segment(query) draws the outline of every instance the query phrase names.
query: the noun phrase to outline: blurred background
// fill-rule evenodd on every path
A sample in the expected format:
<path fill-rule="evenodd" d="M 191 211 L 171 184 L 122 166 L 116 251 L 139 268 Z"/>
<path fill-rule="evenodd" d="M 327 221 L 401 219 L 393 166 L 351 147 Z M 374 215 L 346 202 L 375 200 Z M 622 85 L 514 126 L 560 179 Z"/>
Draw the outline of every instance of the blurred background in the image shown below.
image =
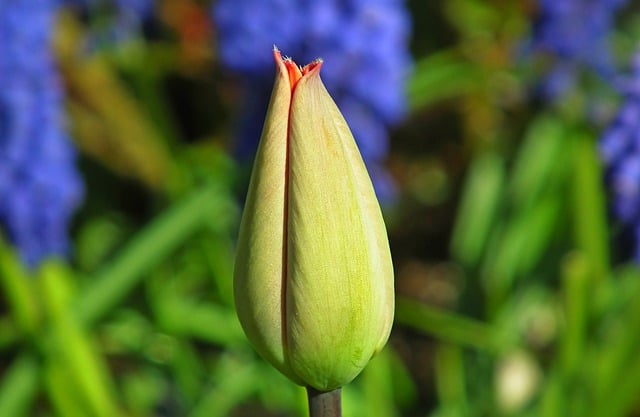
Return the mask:
<path fill-rule="evenodd" d="M 389 345 L 344 392 L 344 416 L 578 416 L 611 417 L 640 415 L 640 53 L 640 3 L 630 0 L 213 0 L 0 0 L 0 417 L 41 416 L 190 416 L 306 416 L 306 394 L 258 357 L 244 337 L 234 312 L 232 290 L 234 248 L 247 184 L 275 73 L 271 55 L 273 43 L 300 64 L 323 57 L 322 78 L 353 130 L 384 209 L 396 274 L 397 310 Z"/>

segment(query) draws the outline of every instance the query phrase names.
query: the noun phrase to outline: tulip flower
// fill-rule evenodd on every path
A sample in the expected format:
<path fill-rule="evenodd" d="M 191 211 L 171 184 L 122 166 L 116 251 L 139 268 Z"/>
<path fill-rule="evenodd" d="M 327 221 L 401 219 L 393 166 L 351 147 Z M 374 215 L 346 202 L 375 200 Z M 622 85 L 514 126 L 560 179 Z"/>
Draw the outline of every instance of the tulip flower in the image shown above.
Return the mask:
<path fill-rule="evenodd" d="M 254 165 L 240 230 L 234 276 L 234 292 L 237 312 L 247 337 L 260 355 L 296 383 L 323 392 L 334 390 L 351 381 L 386 343 L 391 329 L 394 308 L 393 271 L 388 239 L 380 208 L 370 179 L 353 137 L 344 119 L 320 79 L 321 59 L 301 68 L 274 48 L 277 71 L 275 83 Z"/>

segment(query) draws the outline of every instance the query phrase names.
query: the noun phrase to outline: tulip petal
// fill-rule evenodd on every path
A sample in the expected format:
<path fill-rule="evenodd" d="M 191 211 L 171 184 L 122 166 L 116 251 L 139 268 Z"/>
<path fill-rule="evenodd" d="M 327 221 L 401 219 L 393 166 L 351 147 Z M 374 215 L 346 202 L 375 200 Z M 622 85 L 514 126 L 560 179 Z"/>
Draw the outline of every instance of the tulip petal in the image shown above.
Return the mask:
<path fill-rule="evenodd" d="M 320 65 L 316 65 L 298 81 L 292 97 L 289 124 L 289 143 L 286 310 L 287 356 L 290 368 L 301 379 L 318 390 L 330 390 L 350 382 L 385 343 L 390 331 L 393 314 L 393 272 L 387 236 L 380 209 L 369 177 L 350 130 L 319 77 Z"/>
<path fill-rule="evenodd" d="M 288 70 L 275 50 L 278 72 L 255 161 L 240 229 L 234 275 L 234 291 L 237 313 L 249 340 L 261 355 L 287 376 L 297 382 L 301 383 L 288 368 L 285 362 L 285 338 L 283 302 L 285 290 L 284 286 L 286 269 L 286 202 L 287 142 L 289 108 L 291 99 L 291 89 Z"/>

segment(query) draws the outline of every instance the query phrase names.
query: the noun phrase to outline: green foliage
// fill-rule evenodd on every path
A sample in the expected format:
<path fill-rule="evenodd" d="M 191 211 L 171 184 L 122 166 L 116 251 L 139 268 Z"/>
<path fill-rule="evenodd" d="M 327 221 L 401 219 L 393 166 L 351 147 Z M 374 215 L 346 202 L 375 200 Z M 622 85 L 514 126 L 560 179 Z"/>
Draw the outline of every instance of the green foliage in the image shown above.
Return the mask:
<path fill-rule="evenodd" d="M 527 91 L 536 68 L 522 68 L 513 55 L 530 26 L 531 13 L 519 2 L 454 0 L 429 4 L 412 1 L 417 62 L 407 86 L 411 115 L 395 134 L 389 159 L 391 171 L 399 180 L 399 202 L 388 214 L 398 293 L 391 343 L 344 392 L 344 414 L 349 417 L 386 416 L 620 417 L 640 415 L 640 268 L 620 262 L 612 238 L 602 171 L 597 154 L 597 135 L 577 104 L 589 101 L 588 93 L 544 109 L 528 100 Z M 140 38 L 90 56 L 78 53 L 87 29 L 72 17 L 64 15 L 59 31 L 60 66 L 71 93 L 68 106 L 73 134 L 79 146 L 89 194 L 73 230 L 75 245 L 71 261 L 52 260 L 37 270 L 25 270 L 5 239 L 0 245 L 0 417 L 293 416 L 306 416 L 305 390 L 290 383 L 251 349 L 240 327 L 233 306 L 232 279 L 238 223 L 248 174 L 228 156 L 227 146 L 236 91 L 220 71 L 211 71 L 212 56 L 196 54 L 173 38 L 147 43 Z M 194 99 L 212 130 L 198 137 L 187 136 L 175 111 L 187 99 L 172 97 L 167 86 L 176 79 L 197 87 Z M 415 199 L 422 167 L 438 167 L 438 181 L 447 192 L 437 199 Z M 438 10 L 438 27 L 420 24 L 424 10 Z M 631 40 L 620 35 L 618 48 L 630 49 Z M 431 39 L 440 39 L 444 45 L 431 45 Z"/>

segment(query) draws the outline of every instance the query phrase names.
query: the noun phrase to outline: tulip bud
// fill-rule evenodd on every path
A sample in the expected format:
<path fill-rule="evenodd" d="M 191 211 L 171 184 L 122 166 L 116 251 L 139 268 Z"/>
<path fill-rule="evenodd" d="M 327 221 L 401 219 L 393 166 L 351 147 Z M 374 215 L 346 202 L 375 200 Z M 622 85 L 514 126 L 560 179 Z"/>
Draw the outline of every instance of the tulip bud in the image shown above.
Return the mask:
<path fill-rule="evenodd" d="M 275 367 L 296 383 L 322 391 L 330 391 L 350 382 L 385 344 L 390 333 L 394 312 L 393 270 L 386 229 L 370 178 L 348 126 L 320 79 L 321 59 L 301 68 L 274 48 L 277 76 L 254 165 L 240 231 L 234 277 L 234 294 L 238 316 L 248 338 L 258 352 Z"/>

